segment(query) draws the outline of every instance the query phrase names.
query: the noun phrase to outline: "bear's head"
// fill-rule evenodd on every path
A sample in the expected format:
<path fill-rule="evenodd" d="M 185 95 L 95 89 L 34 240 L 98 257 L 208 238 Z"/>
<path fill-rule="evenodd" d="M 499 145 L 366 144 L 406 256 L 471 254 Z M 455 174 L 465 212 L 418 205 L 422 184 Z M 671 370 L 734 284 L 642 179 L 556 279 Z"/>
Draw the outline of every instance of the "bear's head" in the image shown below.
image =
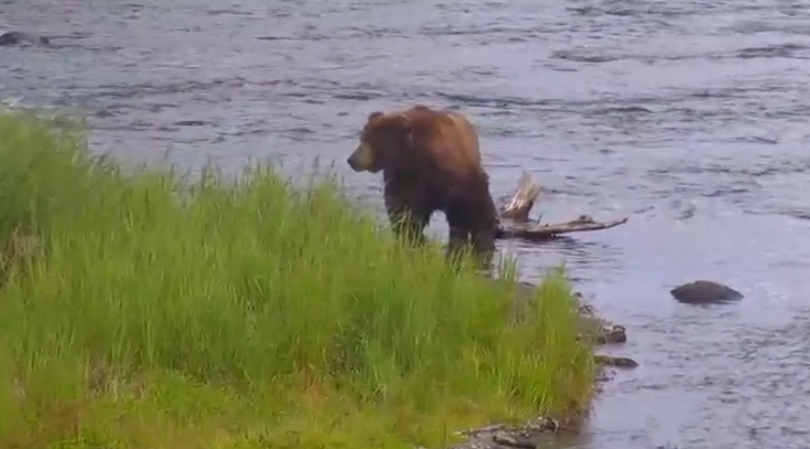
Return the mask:
<path fill-rule="evenodd" d="M 386 114 L 378 111 L 369 114 L 367 121 L 359 137 L 360 143 L 347 160 L 348 165 L 356 172 L 365 171 L 375 173 L 386 169 L 397 168 L 403 163 L 403 158 L 412 144 L 413 136 L 412 118 L 405 113 L 398 113 Z"/>

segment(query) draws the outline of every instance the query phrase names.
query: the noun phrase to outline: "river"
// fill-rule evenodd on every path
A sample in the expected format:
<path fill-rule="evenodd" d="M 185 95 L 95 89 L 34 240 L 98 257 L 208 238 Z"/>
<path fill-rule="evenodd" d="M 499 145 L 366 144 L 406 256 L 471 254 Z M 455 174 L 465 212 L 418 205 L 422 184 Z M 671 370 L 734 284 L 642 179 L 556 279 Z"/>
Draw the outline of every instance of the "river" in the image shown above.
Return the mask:
<path fill-rule="evenodd" d="M 0 0 L 0 29 L 18 29 L 51 36 L 54 48 L 0 48 L 0 100 L 7 105 L 67 108 L 91 115 L 93 147 L 111 150 L 124 161 L 156 161 L 166 157 L 189 169 L 211 160 L 224 170 L 237 172 L 248 158 L 280 161 L 289 173 L 304 173 L 316 157 L 345 176 L 352 192 L 382 212 L 378 176 L 349 173 L 345 160 L 368 113 L 414 103 L 458 107 L 478 125 L 494 195 L 508 195 L 524 169 L 547 188 L 538 210 L 546 220 L 566 220 L 585 213 L 602 220 L 631 214 L 627 225 L 540 247 L 505 241 L 499 247 L 518 255 L 524 278 L 535 281 L 549 266 L 565 261 L 578 287 L 605 316 L 628 327 L 629 343 L 606 352 L 632 356 L 641 364 L 634 370 L 618 372 L 599 398 L 589 428 L 576 447 L 593 449 L 804 448 L 810 446 L 810 402 L 800 399 L 810 392 L 810 281 L 810 195 L 797 193 L 810 186 L 810 153 L 800 148 L 810 142 L 810 4 L 796 0 L 738 0 L 730 3 L 699 0 L 433 0 L 389 1 L 367 0 L 260 1 L 256 0 Z M 724 282 L 746 294 L 742 302 L 706 308 L 678 304 L 667 293 L 674 285 L 700 278 Z M 430 233 L 441 236 L 446 226 L 437 214 Z"/>

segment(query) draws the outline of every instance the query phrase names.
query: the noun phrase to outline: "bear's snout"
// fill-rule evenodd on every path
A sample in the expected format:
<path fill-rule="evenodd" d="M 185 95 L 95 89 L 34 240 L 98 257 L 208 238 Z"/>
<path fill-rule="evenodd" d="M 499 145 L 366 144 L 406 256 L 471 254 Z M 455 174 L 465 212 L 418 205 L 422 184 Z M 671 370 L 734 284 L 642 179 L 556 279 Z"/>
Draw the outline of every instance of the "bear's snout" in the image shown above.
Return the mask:
<path fill-rule="evenodd" d="M 357 166 L 356 157 L 356 153 L 351 154 L 347 159 L 347 163 L 352 169 L 352 170 L 356 172 L 359 171 L 359 167 Z"/>
<path fill-rule="evenodd" d="M 368 171 L 371 170 L 374 165 L 374 161 L 371 148 L 368 145 L 361 143 L 352 153 L 347 160 L 348 165 L 356 172 Z"/>

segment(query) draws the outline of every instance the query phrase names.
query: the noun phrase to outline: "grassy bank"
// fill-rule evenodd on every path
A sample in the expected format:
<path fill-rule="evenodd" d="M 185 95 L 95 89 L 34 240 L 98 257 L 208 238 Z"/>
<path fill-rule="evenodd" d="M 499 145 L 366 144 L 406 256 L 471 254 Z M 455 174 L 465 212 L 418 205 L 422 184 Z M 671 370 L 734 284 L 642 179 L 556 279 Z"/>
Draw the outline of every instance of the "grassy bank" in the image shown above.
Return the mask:
<path fill-rule="evenodd" d="M 112 164 L 91 162 L 81 141 L 30 118 L 3 114 L 0 118 L 0 244 L 4 255 L 0 283 L 0 448 L 330 448 L 440 446 L 454 429 L 546 413 L 560 414 L 588 404 L 592 385 L 591 350 L 575 342 L 576 317 L 565 282 L 550 277 L 538 292 L 539 300 L 518 324 L 511 324 L 507 298 L 515 287 L 510 283 L 493 283 L 476 276 L 471 265 L 457 274 L 445 266 L 441 249 L 409 250 L 399 246 L 375 218 L 347 205 L 328 179 L 296 192 L 267 168 L 252 168 L 234 184 L 210 174 L 191 181 L 151 168 L 124 175 Z"/>

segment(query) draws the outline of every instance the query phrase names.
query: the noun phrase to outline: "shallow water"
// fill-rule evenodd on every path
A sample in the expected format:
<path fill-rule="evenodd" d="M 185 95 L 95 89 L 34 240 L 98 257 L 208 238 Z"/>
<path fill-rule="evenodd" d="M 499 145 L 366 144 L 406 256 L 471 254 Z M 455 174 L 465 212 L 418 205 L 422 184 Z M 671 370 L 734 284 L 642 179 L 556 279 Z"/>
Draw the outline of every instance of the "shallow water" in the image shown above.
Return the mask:
<path fill-rule="evenodd" d="M 0 97 L 6 105 L 63 107 L 92 114 L 92 144 L 127 161 L 158 161 L 169 151 L 170 161 L 191 169 L 211 159 L 225 170 L 238 171 L 248 158 L 277 159 L 292 173 L 303 173 L 316 158 L 336 165 L 356 194 L 381 210 L 378 176 L 350 174 L 344 162 L 368 113 L 415 102 L 458 107 L 478 124 L 494 195 L 508 195 L 525 168 L 548 189 L 539 208 L 547 221 L 589 214 L 598 219 L 633 214 L 627 225 L 540 247 L 505 241 L 500 247 L 518 254 L 525 278 L 536 279 L 549 266 L 565 260 L 579 288 L 608 317 L 628 326 L 629 344 L 604 352 L 632 355 L 642 366 L 618 373 L 598 401 L 590 429 L 577 447 L 598 449 L 697 448 L 806 448 L 810 443 L 810 402 L 800 399 L 810 391 L 810 352 L 803 343 L 810 333 L 810 285 L 802 275 L 810 266 L 810 204 L 806 193 L 810 168 L 808 113 L 810 54 L 810 4 L 785 0 L 702 1 L 514 0 L 314 1 L 0 0 L 0 29 L 20 29 L 50 36 L 56 48 L 0 48 Z M 667 293 L 672 286 L 700 277 L 726 282 L 747 296 L 739 303 L 706 308 L 677 304 Z M 432 233 L 442 235 L 445 224 L 439 214 L 433 220 Z"/>

